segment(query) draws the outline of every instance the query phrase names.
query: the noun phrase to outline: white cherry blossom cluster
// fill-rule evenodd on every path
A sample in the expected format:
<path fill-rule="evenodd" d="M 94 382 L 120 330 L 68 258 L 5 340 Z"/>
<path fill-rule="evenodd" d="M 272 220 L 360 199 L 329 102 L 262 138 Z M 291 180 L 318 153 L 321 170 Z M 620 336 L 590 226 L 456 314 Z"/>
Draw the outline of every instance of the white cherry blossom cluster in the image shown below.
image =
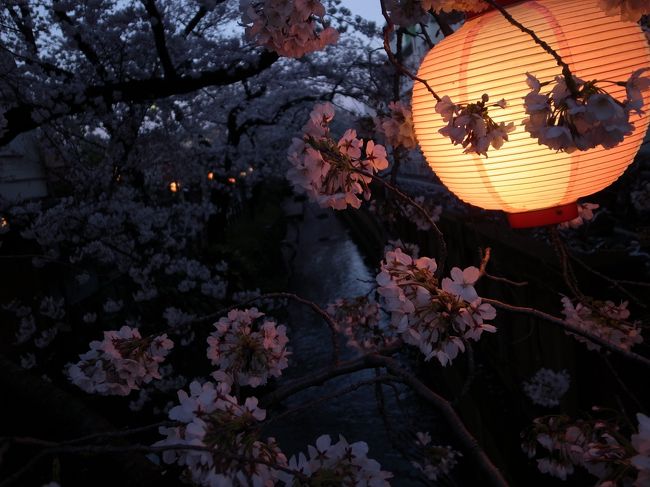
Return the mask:
<path fill-rule="evenodd" d="M 427 432 L 416 432 L 416 445 L 419 451 L 420 461 L 413 461 L 412 465 L 421 472 L 429 480 L 436 481 L 441 477 L 448 475 L 458 462 L 458 458 L 463 456 L 461 453 L 455 450 L 451 446 L 431 445 L 431 435 Z"/>
<path fill-rule="evenodd" d="M 505 98 L 492 105 L 488 105 L 489 96 L 485 93 L 480 101 L 463 105 L 453 103 L 447 94 L 436 104 L 435 111 L 440 114 L 447 125 L 439 130 L 440 134 L 449 138 L 454 145 L 462 145 L 465 153 L 474 153 L 487 156 L 487 152 L 491 145 L 495 149 L 499 149 L 508 139 L 508 134 L 515 130 L 515 125 L 511 122 L 506 125 L 504 122 L 496 123 L 490 116 L 488 112 L 491 107 L 506 108 Z"/>
<path fill-rule="evenodd" d="M 189 394 L 183 390 L 178 391 L 179 404 L 169 411 L 169 418 L 181 424 L 171 427 L 160 427 L 159 432 L 167 437 L 153 444 L 160 447 L 184 445 L 206 448 L 191 450 L 166 450 L 161 457 L 166 464 L 176 463 L 185 468 L 188 475 L 195 484 L 211 487 L 232 485 L 253 486 L 275 485 L 276 472 L 263 462 L 280 465 L 286 465 L 286 458 L 278 448 L 273 437 L 264 442 L 257 440 L 255 428 L 266 416 L 266 411 L 258 407 L 258 400 L 253 397 L 247 398 L 243 404 L 239 404 L 236 398 L 230 395 L 230 389 L 227 383 L 216 385 L 208 381 L 202 385 L 194 380 L 189 387 Z"/>
<path fill-rule="evenodd" d="M 297 456 L 291 456 L 288 465 L 290 469 L 309 477 L 309 485 L 355 486 L 381 487 L 390 485 L 387 480 L 393 477 L 392 473 L 381 470 L 381 465 L 376 461 L 367 457 L 368 445 L 364 442 L 348 443 L 343 436 L 339 436 L 339 442 L 333 443 L 329 435 L 322 435 L 316 441 L 315 446 L 308 445 L 308 457 L 302 452 Z M 296 482 L 296 476 L 286 472 L 278 472 L 278 477 L 287 486 L 304 485 Z"/>
<path fill-rule="evenodd" d="M 409 204 L 401 205 L 402 212 L 405 218 L 416 226 L 418 230 L 424 231 L 426 232 L 431 230 L 432 228 L 431 222 L 425 217 L 419 209 Z M 442 213 L 442 206 L 430 199 L 425 198 L 423 195 L 413 198 L 416 203 L 427 212 L 433 222 L 437 222 L 439 220 Z"/>
<path fill-rule="evenodd" d="M 263 46 L 284 56 L 298 58 L 303 56 L 307 53 L 323 49 L 326 45 L 337 42 L 339 34 L 335 29 L 326 25 L 323 20 L 325 9 L 321 2 L 316 0 L 241 0 L 240 5 L 243 12 L 243 22 L 246 26 L 246 34 L 248 38 L 256 41 L 258 45 Z"/>
<path fill-rule="evenodd" d="M 377 118 L 376 123 L 378 130 L 392 147 L 403 147 L 407 149 L 414 149 L 417 145 L 413 124 L 411 107 L 405 103 L 398 101 L 389 103 L 389 116 L 381 116 Z"/>
<path fill-rule="evenodd" d="M 597 81 L 584 81 L 574 76 L 572 80 L 572 90 L 564 76 L 556 76 L 552 90 L 546 93 L 541 93 L 542 88 L 551 82 L 542 83 L 534 76 L 527 72 L 527 83 L 532 90 L 524 97 L 524 106 L 528 117 L 524 121 L 525 128 L 541 145 L 545 145 L 552 149 L 569 153 L 579 150 L 583 151 L 600 146 L 609 149 L 618 145 L 634 130 L 634 126 L 630 121 L 631 112 L 642 113 L 643 103 L 642 92 L 650 87 L 650 78 L 642 76 L 648 69 L 644 68 L 634 72 L 626 83 L 616 83 L 626 87 L 627 98 L 621 103 L 596 85 Z"/>
<path fill-rule="evenodd" d="M 386 0 L 385 4 L 390 16 L 392 22 L 403 27 L 409 27 L 419 23 L 427 23 L 427 12 L 432 10 L 438 13 L 443 11 L 448 12 L 456 11 L 469 12 L 480 12 L 485 10 L 490 6 L 482 0 Z"/>
<path fill-rule="evenodd" d="M 369 185 L 371 177 L 359 171 L 372 174 L 389 167 L 385 148 L 371 140 L 367 141 L 364 148 L 364 141 L 356 137 L 356 130 L 348 129 L 337 142 L 331 137 L 329 125 L 335 115 L 332 103 L 318 104 L 311 113 L 309 122 L 303 127 L 304 135 L 302 139 L 294 138 L 290 148 L 288 158 L 292 165 L 286 176 L 298 191 L 306 193 L 312 201 L 316 202 L 323 208 L 329 207 L 340 210 L 351 206 L 358 209 L 362 203 L 357 195 L 362 195 L 367 201 L 370 197 Z"/>
<path fill-rule="evenodd" d="M 159 366 L 173 347 L 173 342 L 167 338 L 167 334 L 143 338 L 137 328 L 123 326 L 119 331 L 104 331 L 104 339 L 100 341 L 91 341 L 90 350 L 80 356 L 80 361 L 75 364 L 68 364 L 66 371 L 70 381 L 86 392 L 104 395 L 115 395 L 126 396 L 133 390 L 139 389 L 141 385 L 160 378 Z"/>
<path fill-rule="evenodd" d="M 563 311 L 566 322 L 609 342 L 613 345 L 624 350 L 630 350 L 632 346 L 642 343 L 643 339 L 639 323 L 628 321 L 630 313 L 627 307 L 627 301 L 617 305 L 610 301 L 595 301 L 589 306 L 582 303 L 573 304 L 569 297 L 562 297 Z M 573 334 L 575 339 L 585 344 L 589 350 L 600 350 L 600 346 L 578 335 Z"/>
<path fill-rule="evenodd" d="M 650 14 L 650 4 L 645 0 L 598 0 L 599 7 L 603 9 L 607 15 L 613 16 L 620 15 L 622 21 L 638 22 L 643 15 Z"/>
<path fill-rule="evenodd" d="M 364 351 L 372 351 L 391 344 L 395 341 L 395 337 L 390 337 L 386 330 L 381 325 L 381 310 L 378 303 L 372 298 L 367 296 L 359 296 L 355 298 L 339 299 L 328 305 L 326 311 L 334 319 L 336 326 L 336 331 L 343 334 L 347 339 L 347 346 Z"/>
<path fill-rule="evenodd" d="M 578 212 L 578 216 L 570 221 L 559 223 L 558 228 L 564 229 L 571 228 L 575 229 L 583 225 L 587 221 L 591 221 L 594 217 L 594 210 L 599 208 L 599 204 L 587 203 L 577 203 Z"/>
<path fill-rule="evenodd" d="M 288 357 L 290 353 L 286 347 L 288 341 L 285 325 L 277 325 L 275 321 L 264 318 L 265 314 L 254 308 L 242 310 L 234 309 L 229 312 L 227 317 L 222 317 L 218 322 L 214 323 L 215 330 L 207 339 L 207 356 L 218 369 L 216 373 L 220 378 L 224 372 L 237 384 L 255 387 L 266 384 L 269 377 L 279 377 L 288 365 Z"/>
<path fill-rule="evenodd" d="M 484 322 L 496 317 L 496 311 L 492 306 L 481 301 L 473 286 L 479 277 L 479 270 L 473 266 L 463 270 L 454 267 L 451 272 L 451 278 L 444 278 L 440 286 L 435 274 L 437 265 L 434 259 L 423 257 L 415 259 L 397 249 L 387 252 L 381 266 L 381 272 L 377 275 L 378 292 L 383 299 L 384 307 L 391 315 L 391 324 L 404 341 L 419 348 L 427 361 L 434 357 L 444 366 L 450 363 L 459 353 L 465 350 L 464 340 L 478 341 L 483 331 L 495 332 L 497 328 Z"/>
<path fill-rule="evenodd" d="M 560 400 L 569 389 L 570 381 L 570 377 L 567 370 L 556 372 L 550 369 L 544 368 L 540 368 L 529 380 L 523 383 L 523 390 L 533 403 L 545 407 L 554 407 L 560 405 Z"/>

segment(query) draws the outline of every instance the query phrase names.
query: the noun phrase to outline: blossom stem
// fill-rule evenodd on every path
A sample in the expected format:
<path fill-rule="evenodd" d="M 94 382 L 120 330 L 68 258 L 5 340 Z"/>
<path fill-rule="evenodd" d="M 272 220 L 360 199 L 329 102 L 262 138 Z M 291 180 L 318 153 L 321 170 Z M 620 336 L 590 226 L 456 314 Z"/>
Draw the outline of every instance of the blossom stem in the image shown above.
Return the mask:
<path fill-rule="evenodd" d="M 511 305 L 497 300 L 482 297 L 482 302 L 490 304 L 497 308 L 538 317 L 559 326 L 569 332 L 584 337 L 590 341 L 639 364 L 650 367 L 650 359 L 633 352 L 617 347 L 606 340 L 583 330 L 580 328 L 571 324 L 560 318 L 534 308 Z"/>
<path fill-rule="evenodd" d="M 501 13 L 502 16 L 511 24 L 530 36 L 536 44 L 537 44 L 555 59 L 556 63 L 562 68 L 562 72 L 567 86 L 573 96 L 577 96 L 579 91 L 569 66 L 562 58 L 549 44 L 538 37 L 536 33 L 513 18 L 511 14 L 494 0 L 483 0 Z"/>
<path fill-rule="evenodd" d="M 381 177 L 366 171 L 356 170 L 355 171 L 378 182 L 419 211 L 431 226 L 437 238 L 439 254 L 437 259 L 438 265 L 436 272 L 436 275 L 439 279 L 444 273 L 445 264 L 447 253 L 447 248 L 443 233 L 439 228 L 429 213 L 419 204 L 415 200 L 405 193 L 401 191 L 398 187 L 390 183 Z"/>

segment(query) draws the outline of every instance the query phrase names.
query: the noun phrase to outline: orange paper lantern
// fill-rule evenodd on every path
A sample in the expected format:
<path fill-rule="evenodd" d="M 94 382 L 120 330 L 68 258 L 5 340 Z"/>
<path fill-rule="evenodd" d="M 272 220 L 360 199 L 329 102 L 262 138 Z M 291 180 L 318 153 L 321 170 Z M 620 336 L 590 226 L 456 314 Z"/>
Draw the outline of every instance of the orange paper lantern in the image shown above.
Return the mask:
<path fill-rule="evenodd" d="M 412 103 L 415 133 L 426 160 L 445 185 L 461 199 L 482 208 L 507 211 L 512 226 L 521 227 L 555 223 L 576 217 L 576 199 L 596 192 L 613 183 L 633 161 L 648 128 L 649 116 L 630 115 L 630 120 L 635 126 L 634 132 L 615 148 L 608 150 L 601 147 L 571 153 L 557 152 L 537 142 L 524 128 L 525 111 L 522 98 L 530 92 L 524 73 L 529 72 L 543 82 L 553 80 L 561 71 L 554 59 L 527 35 L 511 24 L 497 11 L 491 11 L 468 21 L 455 33 L 442 41 L 427 54 L 418 72 L 438 94 L 450 96 L 454 103 L 466 104 L 478 101 L 485 92 L 495 101 L 505 98 L 509 105 L 504 109 L 490 109 L 490 115 L 497 122 L 515 122 L 516 129 L 500 150 L 489 150 L 489 157 L 463 153 L 463 146 L 455 146 L 438 132 L 445 124 L 435 109 L 436 101 L 422 83 L 415 82 Z M 617 17 L 606 16 L 594 0 L 539 0 L 519 3 L 506 8 L 514 18 L 531 29 L 561 55 L 576 76 L 584 80 L 626 81 L 635 70 L 650 66 L 650 45 L 638 24 L 622 21 Z M 601 87 L 620 102 L 626 98 L 625 87 L 600 83 Z M 650 94 L 645 93 L 645 104 L 650 103 Z"/>

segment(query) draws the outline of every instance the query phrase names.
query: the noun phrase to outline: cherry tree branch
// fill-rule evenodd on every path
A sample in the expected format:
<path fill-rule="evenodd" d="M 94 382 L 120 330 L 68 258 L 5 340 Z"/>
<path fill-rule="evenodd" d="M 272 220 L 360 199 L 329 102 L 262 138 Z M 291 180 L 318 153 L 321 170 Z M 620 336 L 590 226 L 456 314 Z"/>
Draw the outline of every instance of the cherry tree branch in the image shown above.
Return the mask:
<path fill-rule="evenodd" d="M 583 330 L 571 324 L 560 318 L 534 308 L 514 306 L 497 300 L 482 297 L 482 302 L 490 304 L 497 308 L 538 317 L 546 321 L 556 325 L 571 333 L 584 337 L 590 341 L 626 358 L 631 361 L 645 366 L 650 368 L 650 359 L 633 352 L 623 349 L 612 344 L 606 340 Z"/>
<path fill-rule="evenodd" d="M 200 72 L 195 76 L 180 76 L 173 79 L 158 77 L 88 86 L 83 92 L 83 96 L 81 101 L 78 93 L 62 94 L 52 93 L 52 101 L 67 106 L 67 112 L 49 113 L 46 117 L 38 114 L 40 107 L 26 104 L 17 105 L 5 111 L 3 115 L 7 122 L 4 132 L 0 134 L 0 146 L 7 144 L 18 135 L 63 117 L 95 110 L 105 111 L 105 103 L 113 103 L 119 101 L 130 103 L 142 103 L 172 96 L 190 93 L 206 87 L 231 85 L 259 74 L 275 63 L 279 57 L 275 52 L 263 51 L 255 61 L 246 63 L 237 62 L 222 68 Z"/>
<path fill-rule="evenodd" d="M 491 255 L 491 248 L 487 247 L 484 251 L 480 249 L 481 261 L 479 271 L 479 277 L 483 276 L 487 278 L 497 282 L 501 282 L 515 286 L 520 287 L 526 286 L 529 284 L 526 281 L 520 282 L 513 281 L 504 277 L 494 276 L 488 273 L 486 269 L 487 263 L 489 262 Z"/>
<path fill-rule="evenodd" d="M 158 9 L 155 0 L 141 0 L 142 3 L 148 15 L 154 38 L 157 53 L 162 65 L 165 78 L 175 78 L 177 75 L 168 50 L 166 40 L 162 15 Z"/>

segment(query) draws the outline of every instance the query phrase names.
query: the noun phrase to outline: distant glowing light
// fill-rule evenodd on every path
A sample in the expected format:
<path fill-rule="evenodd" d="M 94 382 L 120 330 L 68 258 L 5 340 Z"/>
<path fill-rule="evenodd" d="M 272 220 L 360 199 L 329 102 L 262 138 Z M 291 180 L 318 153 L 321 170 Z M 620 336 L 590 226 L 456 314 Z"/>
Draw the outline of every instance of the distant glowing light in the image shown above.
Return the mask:
<path fill-rule="evenodd" d="M 230 177 L 226 180 L 231 184 L 235 184 L 236 182 L 236 178 L 232 177 Z"/>
<path fill-rule="evenodd" d="M 169 189 L 172 193 L 176 193 L 180 188 L 180 184 L 175 181 L 172 181 L 169 185 Z"/>
<path fill-rule="evenodd" d="M 213 180 L 215 175 L 214 176 L 214 172 L 211 171 L 207 173 L 207 179 L 209 180 Z"/>

